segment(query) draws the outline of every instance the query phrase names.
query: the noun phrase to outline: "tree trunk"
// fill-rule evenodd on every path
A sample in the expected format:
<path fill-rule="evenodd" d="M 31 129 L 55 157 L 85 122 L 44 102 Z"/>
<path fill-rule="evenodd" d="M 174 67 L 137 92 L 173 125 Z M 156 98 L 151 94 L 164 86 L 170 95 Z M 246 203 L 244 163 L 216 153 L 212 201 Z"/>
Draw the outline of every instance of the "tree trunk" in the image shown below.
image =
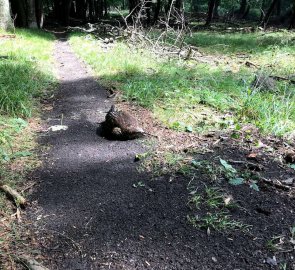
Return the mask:
<path fill-rule="evenodd" d="M 75 18 L 77 18 L 77 14 L 76 1 L 74 2 L 73 0 L 71 5 L 70 12 L 70 17 Z"/>
<path fill-rule="evenodd" d="M 248 4 L 248 0 L 241 0 L 240 4 L 240 8 L 238 12 L 240 15 L 241 17 L 245 12 Z"/>
<path fill-rule="evenodd" d="M 147 17 L 147 22 L 146 22 L 148 26 L 151 25 L 151 16 L 152 2 L 150 1 L 148 1 L 145 6 L 146 13 Z"/>
<path fill-rule="evenodd" d="M 205 25 L 208 25 L 206 26 L 210 25 L 211 21 L 212 21 L 214 8 L 216 0 L 209 0 L 208 5 L 208 12 L 206 21 Z"/>
<path fill-rule="evenodd" d="M 239 16 L 241 19 L 245 19 L 249 13 L 250 9 L 250 7 L 249 0 L 241 0 L 240 4 L 240 8 L 238 12 Z"/>
<path fill-rule="evenodd" d="M 89 18 L 91 22 L 94 22 L 94 0 L 88 0 L 89 4 Z"/>
<path fill-rule="evenodd" d="M 59 20 L 60 21 L 62 21 L 63 17 L 63 6 L 61 1 L 59 0 L 54 0 L 54 12 L 55 18 Z"/>
<path fill-rule="evenodd" d="M 218 9 L 220 5 L 221 1 L 222 0 L 216 0 L 215 3 L 213 12 L 213 16 L 214 18 L 218 18 L 219 16 Z"/>
<path fill-rule="evenodd" d="M 264 12 L 265 4 L 265 0 L 262 0 L 261 7 L 261 13 L 259 21 L 262 22 L 262 21 L 264 17 Z"/>
<path fill-rule="evenodd" d="M 154 13 L 153 24 L 156 24 L 158 20 L 161 7 L 161 0 L 157 0 L 156 3 L 153 3 L 154 7 Z"/>
<path fill-rule="evenodd" d="M 87 8 L 87 4 L 85 0 L 76 0 L 76 8 L 77 18 L 82 19 L 84 21 L 86 21 L 86 14 Z"/>
<path fill-rule="evenodd" d="M 15 22 L 16 26 L 21 27 L 27 27 L 28 25 L 27 14 L 27 10 L 26 6 L 25 1 L 21 0 L 11 0 L 11 5 L 12 13 L 15 17 L 16 16 Z"/>
<path fill-rule="evenodd" d="M 295 27 L 295 4 L 294 2 L 293 8 L 293 12 L 291 18 L 290 24 L 288 29 L 290 30 L 291 29 Z"/>
<path fill-rule="evenodd" d="M 31 28 L 38 28 L 38 26 L 36 16 L 36 0 L 29 0 L 27 1 L 28 5 L 28 27 Z"/>
<path fill-rule="evenodd" d="M 13 29 L 13 25 L 10 13 L 10 5 L 8 0 L 0 0 L 0 29 L 8 30 L 12 30 Z"/>
<path fill-rule="evenodd" d="M 281 15 L 281 0 L 278 0 L 276 7 L 276 15 L 279 16 Z"/>
<path fill-rule="evenodd" d="M 104 7 L 104 16 L 107 17 L 108 15 L 108 5 L 107 0 L 105 0 L 103 1 Z"/>
<path fill-rule="evenodd" d="M 180 12 L 181 12 L 182 8 L 182 0 L 175 0 L 175 4 L 174 5 L 176 10 Z"/>
<path fill-rule="evenodd" d="M 241 18 L 242 19 L 246 19 L 249 13 L 251 7 L 249 3 L 244 13 Z"/>
<path fill-rule="evenodd" d="M 136 17 L 140 9 L 139 2 L 139 0 L 129 0 L 129 11 L 131 15 L 129 18 L 130 21 L 132 21 L 134 17 Z"/>
<path fill-rule="evenodd" d="M 97 15 L 99 19 L 103 18 L 104 6 L 104 1 L 102 0 L 98 0 L 97 3 Z"/>
<path fill-rule="evenodd" d="M 72 0 L 65 0 L 63 3 L 63 19 L 62 17 L 65 26 L 69 26 L 70 18 L 70 12 L 71 8 Z"/>
<path fill-rule="evenodd" d="M 43 8 L 43 0 L 36 0 L 36 17 L 38 28 L 43 28 L 44 17 Z"/>
<path fill-rule="evenodd" d="M 272 13 L 279 0 L 272 0 L 272 2 L 264 18 L 263 19 L 262 24 L 265 29 L 267 25 L 267 24 Z"/>

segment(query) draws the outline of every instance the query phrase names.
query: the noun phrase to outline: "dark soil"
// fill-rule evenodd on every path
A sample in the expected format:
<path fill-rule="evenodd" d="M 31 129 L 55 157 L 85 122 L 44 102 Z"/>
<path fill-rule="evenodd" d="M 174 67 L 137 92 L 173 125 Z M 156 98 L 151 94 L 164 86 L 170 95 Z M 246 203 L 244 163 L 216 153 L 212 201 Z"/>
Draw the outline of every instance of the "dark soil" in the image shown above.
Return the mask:
<path fill-rule="evenodd" d="M 216 186 L 232 196 L 238 207 L 230 212 L 231 217 L 253 227 L 247 230 L 216 231 L 193 227 L 187 220 L 187 215 L 201 215 L 207 213 L 208 209 L 193 209 L 187 204 L 190 197 L 188 187 L 191 177 L 176 174 L 172 181 L 169 175 L 154 178 L 149 173 L 137 171 L 138 163 L 134 162 L 135 155 L 145 151 L 141 140 L 123 141 L 111 141 L 97 135 L 96 130 L 111 105 L 105 90 L 99 86 L 92 76 L 73 54 L 65 38 L 57 41 L 55 53 L 60 79 L 60 85 L 54 101 L 53 111 L 44 113 L 44 123 L 48 126 L 61 124 L 69 126 L 65 131 L 49 131 L 41 134 L 40 141 L 44 150 L 42 157 L 43 165 L 34 175 L 39 184 L 31 197 L 34 207 L 30 211 L 29 215 L 34 227 L 34 234 L 46 259 L 43 263 L 51 269 L 209 269 L 281 269 L 285 262 L 288 269 L 294 269 L 294 246 L 290 241 L 290 227 L 295 225 L 295 202 L 292 193 L 292 182 L 289 190 L 279 189 L 275 186 L 259 182 L 260 192 L 255 191 L 246 184 L 235 186 L 228 185 L 225 179 L 213 182 L 206 172 L 198 170 L 193 171 L 195 184 L 199 186 L 198 192 L 202 193 L 205 186 Z M 231 140 L 225 140 L 211 153 L 195 157 L 213 163 L 218 162 L 218 158 L 237 160 L 246 160 L 247 151 L 234 145 Z M 295 176 L 291 169 L 287 170 L 274 161 L 270 162 L 265 158 L 261 162 L 264 167 L 262 174 L 269 178 L 290 178 Z M 267 243 L 279 234 L 285 236 L 279 250 L 271 250 Z M 242 171 L 244 164 L 233 165 Z"/>

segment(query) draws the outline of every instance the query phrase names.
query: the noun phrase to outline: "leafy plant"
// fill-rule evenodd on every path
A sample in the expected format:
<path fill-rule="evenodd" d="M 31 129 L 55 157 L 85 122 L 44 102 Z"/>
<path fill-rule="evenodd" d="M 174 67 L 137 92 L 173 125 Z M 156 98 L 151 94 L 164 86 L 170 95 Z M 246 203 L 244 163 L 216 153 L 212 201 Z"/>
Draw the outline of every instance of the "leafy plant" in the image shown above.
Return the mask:
<path fill-rule="evenodd" d="M 228 180 L 229 184 L 234 185 L 241 185 L 247 182 L 249 183 L 249 187 L 254 190 L 259 192 L 259 188 L 256 180 L 252 180 L 246 181 L 245 177 L 241 177 L 236 169 L 226 161 L 220 158 L 220 162 L 222 165 L 223 166 L 225 175 Z M 247 176 L 247 173 L 244 173 L 244 176 Z"/>

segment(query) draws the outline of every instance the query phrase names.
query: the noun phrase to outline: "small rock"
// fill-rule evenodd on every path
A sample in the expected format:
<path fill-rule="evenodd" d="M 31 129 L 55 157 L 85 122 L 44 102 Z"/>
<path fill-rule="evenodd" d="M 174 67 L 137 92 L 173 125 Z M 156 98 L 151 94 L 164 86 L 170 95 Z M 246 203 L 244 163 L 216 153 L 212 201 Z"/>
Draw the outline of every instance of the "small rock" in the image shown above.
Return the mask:
<path fill-rule="evenodd" d="M 273 266 L 277 266 L 277 263 L 276 258 L 274 255 L 273 258 L 268 257 L 266 260 L 266 263 Z"/>
<path fill-rule="evenodd" d="M 280 181 L 284 184 L 287 185 L 292 185 L 294 181 L 294 178 L 289 178 L 285 180 Z"/>
<path fill-rule="evenodd" d="M 212 257 L 212 261 L 215 263 L 217 263 L 217 261 L 216 257 Z"/>
<path fill-rule="evenodd" d="M 48 130 L 50 130 L 54 132 L 57 131 L 63 130 L 67 130 L 68 128 L 68 126 L 62 125 L 55 125 L 48 128 Z"/>

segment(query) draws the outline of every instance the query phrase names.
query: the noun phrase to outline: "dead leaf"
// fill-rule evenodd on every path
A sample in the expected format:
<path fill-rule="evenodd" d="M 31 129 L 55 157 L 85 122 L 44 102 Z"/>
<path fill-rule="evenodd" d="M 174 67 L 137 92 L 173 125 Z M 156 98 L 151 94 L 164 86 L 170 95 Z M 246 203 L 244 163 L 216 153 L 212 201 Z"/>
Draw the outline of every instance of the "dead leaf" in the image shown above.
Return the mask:
<path fill-rule="evenodd" d="M 257 156 L 258 154 L 254 152 L 251 153 L 247 155 L 247 159 L 253 160 L 257 159 Z"/>

